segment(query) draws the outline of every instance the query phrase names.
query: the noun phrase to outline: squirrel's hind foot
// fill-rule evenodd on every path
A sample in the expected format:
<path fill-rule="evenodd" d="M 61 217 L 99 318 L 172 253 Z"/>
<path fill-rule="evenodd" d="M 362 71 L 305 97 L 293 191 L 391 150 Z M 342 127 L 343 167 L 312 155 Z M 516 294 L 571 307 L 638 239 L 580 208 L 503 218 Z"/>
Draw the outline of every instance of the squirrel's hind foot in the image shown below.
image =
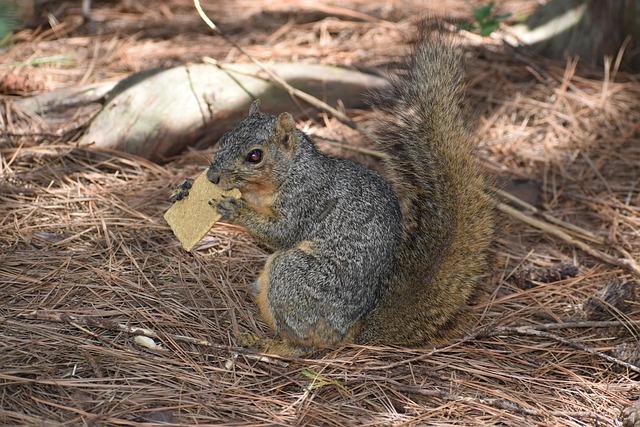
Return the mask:
<path fill-rule="evenodd" d="M 258 352 L 268 354 L 284 357 L 291 357 L 300 356 L 309 353 L 308 349 L 303 348 L 286 341 L 263 337 L 259 337 L 251 333 L 237 333 L 236 338 L 237 342 L 240 346 L 249 348 Z"/>

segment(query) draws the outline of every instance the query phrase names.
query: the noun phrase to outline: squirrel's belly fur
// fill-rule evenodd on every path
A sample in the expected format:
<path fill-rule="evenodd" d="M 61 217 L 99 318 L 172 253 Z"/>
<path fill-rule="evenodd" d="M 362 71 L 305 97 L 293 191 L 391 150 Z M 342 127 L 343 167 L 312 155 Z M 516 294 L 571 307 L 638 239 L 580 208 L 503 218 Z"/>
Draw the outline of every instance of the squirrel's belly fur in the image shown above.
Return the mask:
<path fill-rule="evenodd" d="M 254 292 L 262 317 L 287 344 L 297 347 L 328 347 L 347 342 L 418 345 L 437 339 L 454 329 L 485 268 L 487 247 L 492 234 L 492 212 L 482 173 L 477 164 L 460 109 L 462 73 L 459 54 L 445 41 L 433 41 L 423 29 L 405 74 L 392 79 L 389 88 L 374 95 L 373 102 L 381 116 L 374 142 L 387 154 L 385 179 L 355 162 L 323 156 L 305 134 L 297 130 L 288 112 L 277 117 L 261 113 L 254 105 L 248 117 L 221 139 L 219 150 L 209 170 L 211 178 L 225 187 L 239 187 L 246 200 L 221 202 L 219 209 L 226 219 L 246 227 L 252 234 L 275 250 L 256 283 Z M 260 197 L 251 197 L 256 188 L 260 188 Z"/>

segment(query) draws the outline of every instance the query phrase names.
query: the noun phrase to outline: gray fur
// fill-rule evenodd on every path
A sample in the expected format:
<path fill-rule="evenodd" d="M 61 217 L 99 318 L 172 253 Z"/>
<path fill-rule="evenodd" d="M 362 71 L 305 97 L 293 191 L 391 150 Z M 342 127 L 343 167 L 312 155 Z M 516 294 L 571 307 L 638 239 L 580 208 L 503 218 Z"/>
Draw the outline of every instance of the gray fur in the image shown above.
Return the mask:
<path fill-rule="evenodd" d="M 355 162 L 327 156 L 318 151 L 308 136 L 298 130 L 294 131 L 293 151 L 288 152 L 281 142 L 274 139 L 276 117 L 254 111 L 251 115 L 221 139 L 218 152 L 210 168 L 211 173 L 220 173 L 227 187 L 240 185 L 243 176 L 251 175 L 251 166 L 241 166 L 247 151 L 258 146 L 275 159 L 273 175 L 279 184 L 274 206 L 277 216 L 265 222 L 240 208 L 231 219 L 234 223 L 244 226 L 254 235 L 277 251 L 272 263 L 270 276 L 269 301 L 278 330 L 303 340 L 309 337 L 314 327 L 322 322 L 331 328 L 337 341 L 341 340 L 353 325 L 374 307 L 392 272 L 394 256 L 401 234 L 401 222 L 399 204 L 390 186 L 376 173 Z M 301 241 L 310 241 L 314 251 L 310 254 L 294 248 Z"/>

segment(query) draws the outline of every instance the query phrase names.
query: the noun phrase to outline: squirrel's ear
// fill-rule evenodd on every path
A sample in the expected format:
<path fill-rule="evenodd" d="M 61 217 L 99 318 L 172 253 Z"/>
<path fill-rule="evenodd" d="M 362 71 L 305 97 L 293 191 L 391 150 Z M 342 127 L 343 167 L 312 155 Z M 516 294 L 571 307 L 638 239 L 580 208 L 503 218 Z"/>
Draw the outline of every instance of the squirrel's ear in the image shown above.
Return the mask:
<path fill-rule="evenodd" d="M 260 112 L 260 107 L 261 103 L 260 99 L 256 99 L 251 103 L 249 111 L 249 116 L 256 114 Z"/>
<path fill-rule="evenodd" d="M 276 136 L 288 149 L 293 142 L 296 137 L 292 134 L 296 128 L 295 122 L 291 114 L 287 112 L 285 112 L 278 115 L 275 125 Z"/>

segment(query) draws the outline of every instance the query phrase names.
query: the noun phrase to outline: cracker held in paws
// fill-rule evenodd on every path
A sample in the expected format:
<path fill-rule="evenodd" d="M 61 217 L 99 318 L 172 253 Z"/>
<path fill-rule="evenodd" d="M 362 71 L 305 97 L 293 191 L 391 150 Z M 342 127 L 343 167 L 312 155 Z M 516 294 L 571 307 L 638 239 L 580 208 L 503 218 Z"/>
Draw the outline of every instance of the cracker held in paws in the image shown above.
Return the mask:
<path fill-rule="evenodd" d="M 229 203 L 228 199 L 236 200 L 240 198 L 240 192 L 236 189 L 224 191 L 207 179 L 206 174 L 202 173 L 194 182 L 187 180 L 172 197 L 173 205 L 163 216 L 186 251 L 191 251 L 194 247 L 223 215 L 217 208 L 218 203 Z"/>

